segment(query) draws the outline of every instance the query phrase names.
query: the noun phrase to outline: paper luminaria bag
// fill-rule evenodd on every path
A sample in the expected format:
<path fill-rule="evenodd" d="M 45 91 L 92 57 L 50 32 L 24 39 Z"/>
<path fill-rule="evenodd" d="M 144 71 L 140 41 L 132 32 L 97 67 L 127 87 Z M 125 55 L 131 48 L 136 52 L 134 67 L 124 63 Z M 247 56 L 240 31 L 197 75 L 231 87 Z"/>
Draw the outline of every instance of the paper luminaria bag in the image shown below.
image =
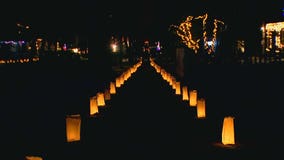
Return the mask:
<path fill-rule="evenodd" d="M 66 118 L 66 134 L 67 142 L 80 141 L 81 123 L 81 119 L 80 114 L 76 114 L 74 115 L 68 115 Z"/>
<path fill-rule="evenodd" d="M 224 117 L 223 123 L 222 134 L 222 143 L 225 145 L 231 145 L 235 144 L 234 122 L 234 117 L 230 116 L 226 116 L 228 117 Z"/>

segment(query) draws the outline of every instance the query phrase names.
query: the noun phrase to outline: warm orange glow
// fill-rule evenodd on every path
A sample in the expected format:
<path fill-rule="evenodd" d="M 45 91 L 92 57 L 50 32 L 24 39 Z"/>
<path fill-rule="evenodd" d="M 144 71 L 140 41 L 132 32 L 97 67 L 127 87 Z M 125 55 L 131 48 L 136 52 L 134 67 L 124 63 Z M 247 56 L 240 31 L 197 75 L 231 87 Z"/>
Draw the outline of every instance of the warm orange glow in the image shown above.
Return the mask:
<path fill-rule="evenodd" d="M 197 50 L 199 49 L 199 43 L 200 39 L 194 39 L 191 32 L 192 25 L 192 21 L 194 17 L 192 16 L 188 16 L 185 21 L 180 24 L 178 25 L 180 26 L 173 26 L 176 30 L 176 34 L 180 37 L 182 41 L 188 48 L 193 49 L 197 54 Z"/>
<path fill-rule="evenodd" d="M 223 121 L 222 137 L 222 143 L 225 145 L 231 144 L 235 144 L 235 140 L 234 127 L 234 117 L 228 116 L 229 117 L 225 117 Z"/>
<path fill-rule="evenodd" d="M 205 99 L 203 98 L 199 98 L 197 101 L 197 117 L 200 118 L 205 118 L 206 116 L 206 110 Z"/>
<path fill-rule="evenodd" d="M 118 52 L 118 48 L 117 44 L 113 44 L 111 45 L 112 51 L 113 52 Z"/>
<path fill-rule="evenodd" d="M 284 45 L 282 42 L 281 44 L 281 31 L 284 27 L 284 22 L 276 22 L 274 23 L 267 23 L 264 27 L 263 25 L 262 31 L 265 36 L 266 34 L 266 37 L 262 37 L 266 44 L 265 45 L 265 50 L 268 52 L 273 51 L 274 46 L 275 48 L 275 52 L 280 52 L 282 48 L 283 51 Z"/>
<path fill-rule="evenodd" d="M 171 76 L 169 80 L 171 80 L 169 82 L 172 87 L 172 89 L 174 89 L 175 91 L 176 87 L 176 80 L 172 77 Z"/>
<path fill-rule="evenodd" d="M 175 82 L 175 94 L 180 95 L 181 93 L 180 82 Z"/>
<path fill-rule="evenodd" d="M 25 156 L 25 160 L 42 160 L 44 159 L 38 156 Z"/>
<path fill-rule="evenodd" d="M 106 100 L 110 100 L 111 98 L 110 90 L 109 89 L 105 89 L 104 96 L 105 101 Z"/>
<path fill-rule="evenodd" d="M 169 82 L 173 89 L 175 90 L 176 88 L 176 79 L 172 76 L 170 76 Z"/>
<path fill-rule="evenodd" d="M 37 38 L 36 41 L 42 41 L 44 39 L 40 38 Z"/>
<path fill-rule="evenodd" d="M 93 115 L 99 112 L 97 103 L 97 99 L 96 96 L 94 96 L 90 98 L 90 115 Z"/>
<path fill-rule="evenodd" d="M 115 84 L 117 88 L 121 87 L 121 78 L 119 77 L 117 77 L 115 83 Z"/>
<path fill-rule="evenodd" d="M 188 93 L 188 87 L 187 86 L 183 86 L 182 89 L 182 100 L 186 100 L 185 101 L 189 100 Z"/>
<path fill-rule="evenodd" d="M 193 107 L 196 106 L 197 106 L 197 90 L 191 90 L 189 94 L 189 99 L 190 97 L 189 101 L 189 105 Z"/>
<path fill-rule="evenodd" d="M 110 92 L 111 94 L 115 94 L 116 93 L 116 89 L 115 84 L 114 82 L 110 82 Z"/>
<path fill-rule="evenodd" d="M 208 14 L 206 12 L 206 14 L 199 16 L 195 17 L 191 16 L 189 16 L 182 22 L 177 26 L 175 25 L 171 25 L 175 31 L 176 35 L 181 39 L 182 43 L 183 43 L 190 49 L 194 50 L 195 53 L 197 53 L 200 47 L 200 43 L 201 37 L 203 37 L 204 47 L 208 54 L 210 54 L 215 51 L 215 46 L 213 45 L 208 45 L 208 34 L 206 30 L 206 26 L 207 22 L 206 22 L 208 18 Z M 194 33 L 192 33 L 193 22 L 194 20 L 198 20 L 201 19 L 202 21 L 202 26 L 203 34 L 197 37 L 198 36 L 194 36 L 193 37 Z M 212 33 L 213 33 L 211 41 L 214 45 L 217 39 L 218 24 L 220 24 L 224 25 L 224 22 L 220 21 L 221 20 L 214 19 L 214 27 Z"/>
<path fill-rule="evenodd" d="M 70 115 L 66 117 L 66 134 L 67 142 L 79 141 L 80 139 L 81 123 L 81 118 L 79 114 L 75 114 L 77 115 Z"/>
<path fill-rule="evenodd" d="M 101 106 L 105 106 L 105 104 L 104 93 L 98 92 L 97 95 L 97 103 L 99 107 Z"/>
<path fill-rule="evenodd" d="M 72 51 L 75 53 L 79 53 L 79 48 L 72 48 Z"/>

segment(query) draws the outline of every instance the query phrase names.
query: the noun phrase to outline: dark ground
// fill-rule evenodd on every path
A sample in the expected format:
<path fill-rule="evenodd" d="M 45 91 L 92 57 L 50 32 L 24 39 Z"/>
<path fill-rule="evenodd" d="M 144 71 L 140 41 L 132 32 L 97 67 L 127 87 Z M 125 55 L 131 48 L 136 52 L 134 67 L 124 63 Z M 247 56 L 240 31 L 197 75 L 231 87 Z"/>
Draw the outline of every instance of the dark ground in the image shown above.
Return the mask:
<path fill-rule="evenodd" d="M 196 119 L 195 108 L 189 108 L 186 102 L 182 101 L 180 96 L 175 95 L 171 87 L 146 61 L 125 83 L 107 103 L 107 107 L 101 110 L 96 117 L 89 117 L 89 97 L 97 93 L 103 86 L 107 87 L 110 81 L 100 77 L 103 73 L 96 69 L 92 70 L 86 65 L 78 65 L 60 68 L 52 67 L 45 69 L 40 65 L 29 65 L 1 68 L 1 105 L 2 111 L 1 120 L 2 156 L 12 159 L 22 159 L 26 155 L 39 155 L 46 160 L 69 159 L 133 159 L 137 160 L 166 159 L 225 159 L 234 160 L 255 159 L 259 157 L 270 159 L 279 159 L 282 155 L 279 145 L 283 144 L 282 104 L 283 78 L 284 69 L 283 65 L 194 65 L 188 70 L 187 77 L 181 84 L 188 85 L 190 89 L 196 88 L 200 96 L 206 99 L 207 118 L 203 119 Z M 215 144 L 220 144 L 223 117 L 228 115 L 235 116 L 235 131 L 237 147 L 233 149 L 219 147 Z M 81 142 L 66 143 L 65 130 L 65 115 L 81 113 L 82 121 Z"/>

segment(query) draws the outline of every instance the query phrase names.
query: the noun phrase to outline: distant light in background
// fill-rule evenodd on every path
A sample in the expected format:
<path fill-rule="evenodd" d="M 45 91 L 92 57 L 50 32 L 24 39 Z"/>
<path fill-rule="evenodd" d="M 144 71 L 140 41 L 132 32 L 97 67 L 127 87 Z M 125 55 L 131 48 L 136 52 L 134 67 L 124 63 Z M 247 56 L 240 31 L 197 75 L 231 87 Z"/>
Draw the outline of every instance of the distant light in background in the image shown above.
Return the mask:
<path fill-rule="evenodd" d="M 156 50 L 159 51 L 161 50 L 160 42 L 158 41 L 157 43 Z"/>
<path fill-rule="evenodd" d="M 170 28 L 174 30 L 176 35 L 180 38 L 182 43 L 183 43 L 189 48 L 193 50 L 195 54 L 197 54 L 200 47 L 201 39 L 203 40 L 204 46 L 203 46 L 207 53 L 208 54 L 210 54 L 216 51 L 217 32 L 222 30 L 218 25 L 224 26 L 224 22 L 221 21 L 216 19 L 213 20 L 213 25 L 214 27 L 212 31 L 212 35 L 208 35 L 207 30 L 208 30 L 206 26 L 207 26 L 208 15 L 206 12 L 206 14 L 199 16 L 195 17 L 193 16 L 189 16 L 182 22 L 178 25 L 171 25 Z M 197 37 L 192 35 L 194 35 L 192 28 L 194 26 L 196 26 L 196 20 L 201 20 L 202 22 L 202 29 L 203 33 Z M 210 41 L 211 45 L 209 45 L 208 41 Z"/>
<path fill-rule="evenodd" d="M 112 50 L 112 52 L 116 53 L 118 50 L 118 46 L 116 44 L 112 44 L 111 46 Z"/>
<path fill-rule="evenodd" d="M 26 156 L 25 159 L 28 160 L 43 160 L 43 158 L 38 156 Z"/>
<path fill-rule="evenodd" d="M 67 51 L 67 47 L 66 43 L 64 43 L 63 48 L 64 51 Z"/>
<path fill-rule="evenodd" d="M 79 49 L 77 48 L 72 48 L 73 53 L 78 53 L 79 51 Z"/>
<path fill-rule="evenodd" d="M 259 29 L 262 31 L 264 31 L 264 27 L 263 26 Z"/>
<path fill-rule="evenodd" d="M 61 51 L 60 43 L 58 42 L 56 42 L 56 49 L 57 51 Z"/>
<path fill-rule="evenodd" d="M 126 42 L 127 43 L 127 47 L 130 47 L 130 41 L 128 36 Z"/>
<path fill-rule="evenodd" d="M 211 41 L 209 41 L 207 42 L 208 46 L 210 46 L 214 43 Z"/>
<path fill-rule="evenodd" d="M 264 47 L 266 52 L 270 52 L 272 51 L 277 53 L 281 52 L 282 49 L 283 51 L 284 45 L 281 41 L 281 39 L 283 43 L 284 42 L 283 38 L 281 36 L 281 31 L 284 27 L 284 22 L 276 22 L 272 23 L 268 23 L 264 24 L 265 26 L 263 32 L 262 30 L 263 34 L 262 40 L 266 42 L 263 47 Z"/>
<path fill-rule="evenodd" d="M 181 38 L 182 42 L 183 43 L 189 48 L 195 51 L 196 54 L 199 47 L 199 43 L 200 39 L 198 39 L 194 40 L 191 32 L 192 22 L 191 22 L 194 17 L 192 16 L 188 16 L 185 21 L 184 21 L 177 26 L 175 25 L 171 25 L 175 30 L 176 34 Z"/>
<path fill-rule="evenodd" d="M 237 51 L 238 51 L 243 54 L 245 53 L 245 41 L 243 40 L 237 40 Z"/>
<path fill-rule="evenodd" d="M 284 45 L 284 28 L 282 28 L 280 32 L 280 40 L 282 45 Z"/>

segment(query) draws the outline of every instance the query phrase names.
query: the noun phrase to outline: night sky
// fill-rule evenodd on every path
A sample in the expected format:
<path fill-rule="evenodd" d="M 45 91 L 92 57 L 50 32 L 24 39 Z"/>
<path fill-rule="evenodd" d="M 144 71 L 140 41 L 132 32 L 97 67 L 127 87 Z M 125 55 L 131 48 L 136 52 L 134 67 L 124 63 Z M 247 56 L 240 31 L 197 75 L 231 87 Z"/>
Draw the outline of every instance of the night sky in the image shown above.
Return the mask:
<path fill-rule="evenodd" d="M 271 0 L 260 1 L 256 0 L 222 1 L 224 0 L 189 0 L 185 1 L 179 0 L 172 1 L 156 0 L 148 0 L 118 1 L 114 0 L 102 1 L 80 0 L 70 1 L 65 0 L 59 1 L 52 0 L 46 1 L 25 1 L 15 0 L 6 2 L 7 9 L 1 9 L 2 21 L 6 22 L 1 26 L 10 31 L 15 23 L 14 21 L 30 24 L 31 28 L 36 32 L 54 34 L 88 34 L 90 30 L 97 29 L 106 32 L 117 32 L 145 37 L 156 37 L 166 32 L 170 24 L 176 24 L 188 15 L 202 15 L 208 13 L 212 17 L 222 20 L 227 24 L 237 24 L 237 28 L 243 28 L 245 23 L 251 22 L 253 24 L 266 20 L 275 20 L 284 19 L 281 12 L 284 7 L 284 3 L 279 0 L 275 1 Z"/>

